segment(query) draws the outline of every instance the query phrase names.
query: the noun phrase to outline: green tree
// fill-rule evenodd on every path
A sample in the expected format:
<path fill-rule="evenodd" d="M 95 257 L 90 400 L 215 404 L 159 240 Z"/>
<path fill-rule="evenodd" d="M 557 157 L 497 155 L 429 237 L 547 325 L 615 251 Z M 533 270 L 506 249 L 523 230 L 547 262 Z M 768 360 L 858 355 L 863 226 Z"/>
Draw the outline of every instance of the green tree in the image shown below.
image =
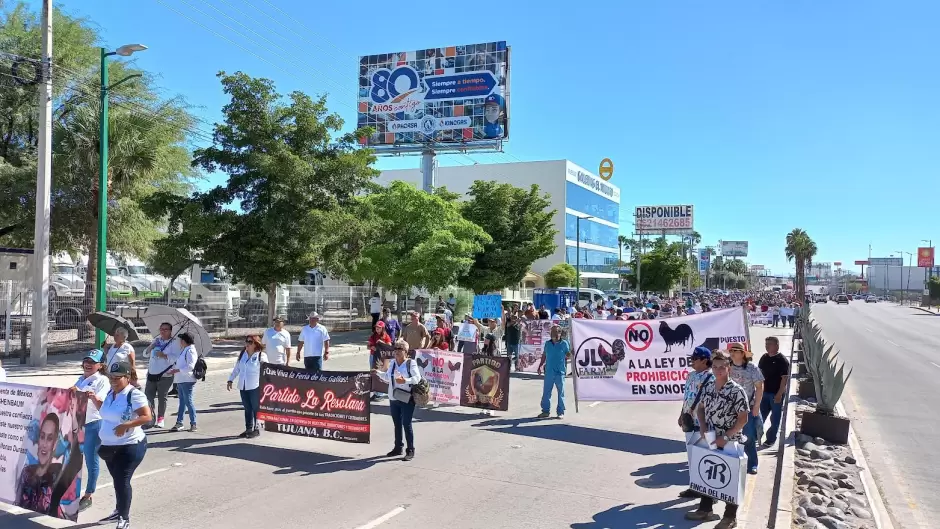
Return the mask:
<path fill-rule="evenodd" d="M 376 161 L 371 151 L 357 148 L 357 138 L 363 131 L 338 134 L 344 123 L 338 115 L 328 113 L 325 96 L 315 99 L 299 91 L 284 97 L 277 92 L 272 81 L 238 72 L 231 75 L 221 71 L 218 76 L 229 101 L 223 108 L 223 121 L 215 125 L 213 145 L 195 150 L 193 164 L 206 172 L 222 172 L 228 175 L 227 183 L 183 199 L 171 193 L 159 195 L 150 205 L 151 209 L 169 211 L 169 239 L 158 247 L 160 262 L 175 262 L 166 252 L 180 251 L 189 256 L 199 255 L 202 262 L 223 265 L 234 279 L 268 292 L 268 318 L 273 318 L 276 305 L 276 285 L 303 277 L 307 270 L 315 268 L 339 276 L 346 275 L 357 260 L 369 227 L 359 211 L 357 196 L 372 187 L 372 179 L 379 173 L 370 166 Z"/>
<path fill-rule="evenodd" d="M 686 261 L 681 254 L 681 243 L 668 243 L 663 237 L 653 241 L 651 250 L 643 254 L 640 272 L 642 281 L 641 286 L 644 291 L 668 292 L 685 273 Z M 632 273 L 625 277 L 634 289 L 637 283 L 636 277 L 638 254 L 631 263 Z"/>
<path fill-rule="evenodd" d="M 157 191 L 180 193 L 189 191 L 193 173 L 186 141 L 194 121 L 181 98 L 162 100 L 150 76 L 127 63 L 115 61 L 109 64 L 109 75 L 116 82 L 134 74 L 140 76 L 111 90 L 108 190 L 108 249 L 147 258 L 152 242 L 160 237 L 159 222 L 143 212 L 140 204 Z M 53 152 L 50 237 L 52 250 L 89 254 L 86 299 L 92 300 L 96 284 L 100 108 L 98 34 L 91 22 L 56 11 L 53 38 Z M 11 192 L 0 194 L 0 232 L 6 233 L 5 244 L 32 246 L 35 197 L 35 162 L 38 125 L 36 86 L 11 85 L 9 76 L 0 76 L 0 186 Z M 0 34 L 5 50 L 20 57 L 39 57 L 41 35 L 39 17 L 18 3 L 0 22 Z M 0 61 L 0 69 L 9 66 Z"/>
<path fill-rule="evenodd" d="M 574 286 L 576 279 L 576 270 L 574 266 L 566 263 L 560 263 L 551 267 L 546 273 L 544 277 L 547 288 L 558 288 Z"/>
<path fill-rule="evenodd" d="M 475 257 L 469 272 L 458 280 L 458 285 L 480 293 L 504 288 L 519 284 L 535 261 L 552 254 L 556 247 L 554 240 L 557 233 L 552 222 L 556 210 L 552 209 L 549 195 L 540 193 L 537 184 L 525 189 L 506 183 L 478 180 L 473 183 L 468 192 L 470 199 L 462 204 L 461 210 L 464 218 L 483 228 L 492 240 Z"/>
<path fill-rule="evenodd" d="M 806 290 L 806 269 L 811 266 L 813 257 L 817 254 L 817 247 L 815 243 L 804 230 L 795 227 L 786 237 L 785 254 L 788 262 L 795 261 L 796 275 L 796 290 L 798 295 L 802 298 Z"/>
<path fill-rule="evenodd" d="M 473 265 L 475 256 L 493 241 L 481 227 L 463 217 L 458 203 L 447 200 L 436 194 L 429 194 L 408 183 L 396 181 L 389 186 L 359 199 L 364 214 L 372 218 L 375 225 L 370 237 L 364 241 L 361 260 L 350 275 L 357 280 L 373 280 L 387 288 L 400 291 L 413 287 L 422 287 L 434 292 L 454 284 L 461 277 L 467 274 Z"/>
<path fill-rule="evenodd" d="M 626 245 L 626 247 L 631 248 L 630 243 L 631 239 L 624 235 L 618 235 L 617 241 L 618 243 L 618 265 L 622 265 L 624 263 L 623 258 L 623 249 Z"/>

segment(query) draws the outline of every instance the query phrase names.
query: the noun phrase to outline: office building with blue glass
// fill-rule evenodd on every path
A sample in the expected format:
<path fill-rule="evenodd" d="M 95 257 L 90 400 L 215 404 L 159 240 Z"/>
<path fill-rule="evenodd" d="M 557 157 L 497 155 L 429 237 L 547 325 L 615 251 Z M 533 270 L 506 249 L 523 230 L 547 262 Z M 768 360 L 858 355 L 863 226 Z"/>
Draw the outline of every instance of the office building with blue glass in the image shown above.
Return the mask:
<path fill-rule="evenodd" d="M 578 228 L 580 223 L 580 267 L 582 286 L 609 289 L 617 288 L 618 276 L 615 272 L 619 256 L 617 241 L 620 223 L 620 189 L 610 181 L 605 181 L 593 173 L 567 160 L 465 165 L 437 168 L 436 175 L 436 186 L 446 186 L 449 191 L 465 194 L 475 180 L 493 180 L 527 188 L 532 184 L 536 184 L 551 197 L 552 206 L 556 211 L 553 222 L 557 231 L 555 253 L 534 263 L 531 270 L 535 273 L 543 276 L 547 270 L 558 263 L 566 262 L 574 266 L 577 260 Z M 387 185 L 395 180 L 405 181 L 420 187 L 423 183 L 420 169 L 384 170 L 378 178 L 378 184 Z"/>

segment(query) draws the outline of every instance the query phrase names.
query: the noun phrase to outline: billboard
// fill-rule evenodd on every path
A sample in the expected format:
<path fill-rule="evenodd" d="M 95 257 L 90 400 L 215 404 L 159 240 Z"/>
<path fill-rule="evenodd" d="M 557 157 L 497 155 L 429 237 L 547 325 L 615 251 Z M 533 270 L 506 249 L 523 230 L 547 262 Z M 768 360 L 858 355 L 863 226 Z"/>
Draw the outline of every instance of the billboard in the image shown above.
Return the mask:
<path fill-rule="evenodd" d="M 903 257 L 887 257 L 877 258 L 873 257 L 868 259 L 869 266 L 889 266 L 887 267 L 896 266 L 898 267 L 903 266 Z"/>
<path fill-rule="evenodd" d="M 919 267 L 931 268 L 934 267 L 934 247 L 920 247 L 917 254 L 918 258 L 917 265 Z"/>
<path fill-rule="evenodd" d="M 703 273 L 707 272 L 709 265 L 710 259 L 709 250 L 706 248 L 699 248 L 698 253 L 699 272 Z"/>
<path fill-rule="evenodd" d="M 750 270 L 753 272 L 763 271 L 766 267 L 763 265 L 756 264 L 750 266 Z"/>
<path fill-rule="evenodd" d="M 368 146 L 420 145 L 430 143 L 461 143 L 483 140 L 507 139 L 509 134 L 509 60 L 510 50 L 504 41 L 360 56 L 357 126 L 375 129 L 370 137 L 360 138 L 360 142 Z"/>
<path fill-rule="evenodd" d="M 748 254 L 748 241 L 721 241 L 721 253 L 723 257 L 746 257 Z"/>
<path fill-rule="evenodd" d="M 862 266 L 870 264 L 868 260 L 855 260 L 854 264 L 857 265 L 862 265 Z"/>
<path fill-rule="evenodd" d="M 635 221 L 636 233 L 641 234 L 666 235 L 690 235 L 694 230 L 693 205 L 667 205 L 663 206 L 636 206 L 635 211 Z"/>

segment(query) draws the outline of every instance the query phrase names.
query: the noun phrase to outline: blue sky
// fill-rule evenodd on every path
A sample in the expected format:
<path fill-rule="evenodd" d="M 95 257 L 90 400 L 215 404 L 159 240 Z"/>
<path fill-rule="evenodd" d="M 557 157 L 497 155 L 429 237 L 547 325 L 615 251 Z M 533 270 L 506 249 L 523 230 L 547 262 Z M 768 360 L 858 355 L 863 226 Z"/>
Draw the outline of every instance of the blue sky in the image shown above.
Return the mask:
<path fill-rule="evenodd" d="M 166 95 L 183 94 L 207 122 L 215 121 L 225 100 L 215 75 L 220 69 L 273 78 L 281 91 L 328 92 L 330 107 L 354 127 L 358 55 L 506 39 L 513 50 L 511 136 L 504 154 L 441 157 L 441 165 L 508 162 L 566 158 L 593 171 L 604 156 L 616 162 L 614 182 L 622 188 L 623 217 L 631 216 L 634 205 L 694 203 L 696 227 L 708 245 L 721 239 L 750 241 L 750 261 L 778 272 L 792 270 L 783 255 L 784 235 L 797 226 L 807 230 L 820 247 L 817 260 L 849 263 L 867 257 L 870 243 L 875 257 L 915 250 L 922 238 L 940 241 L 937 201 L 940 161 L 940 31 L 940 1 L 876 2 L 854 0 L 769 2 L 589 1 L 572 10 L 570 5 L 509 1 L 478 8 L 463 3 L 452 10 L 443 3 L 414 5 L 366 1 L 333 3 L 292 0 L 101 0 L 58 3 L 72 13 L 87 16 L 99 25 L 109 47 L 138 41 L 151 47 L 137 58 L 139 66 L 158 74 Z M 418 158 L 382 159 L 379 169 L 419 166 Z"/>

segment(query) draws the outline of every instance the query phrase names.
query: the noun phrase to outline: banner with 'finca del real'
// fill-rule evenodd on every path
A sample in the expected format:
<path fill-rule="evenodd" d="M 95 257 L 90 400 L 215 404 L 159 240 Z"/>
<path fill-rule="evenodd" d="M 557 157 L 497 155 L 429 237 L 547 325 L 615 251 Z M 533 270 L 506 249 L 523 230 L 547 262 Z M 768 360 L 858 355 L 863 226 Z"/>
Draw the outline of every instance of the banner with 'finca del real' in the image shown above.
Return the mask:
<path fill-rule="evenodd" d="M 84 438 L 84 427 L 87 399 L 85 393 L 75 393 L 65 389 L 6 383 L 0 383 L 0 501 L 49 516 L 76 521 L 82 489 L 83 458 L 81 448 Z"/>
<path fill-rule="evenodd" d="M 265 423 L 265 430 L 275 432 L 354 443 L 368 443 L 370 439 L 370 395 L 371 385 L 369 372 L 312 372 L 300 369 L 266 363 L 262 365 L 260 384 L 260 404 L 257 418 Z"/>
<path fill-rule="evenodd" d="M 616 401 L 682 400 L 685 381 L 691 368 L 690 355 L 696 346 L 705 346 L 712 350 L 725 348 L 732 342 L 748 343 L 748 332 L 745 322 L 745 316 L 741 308 L 733 308 L 662 320 L 635 320 L 631 321 L 572 319 L 572 345 L 576 395 L 579 400 Z"/>

